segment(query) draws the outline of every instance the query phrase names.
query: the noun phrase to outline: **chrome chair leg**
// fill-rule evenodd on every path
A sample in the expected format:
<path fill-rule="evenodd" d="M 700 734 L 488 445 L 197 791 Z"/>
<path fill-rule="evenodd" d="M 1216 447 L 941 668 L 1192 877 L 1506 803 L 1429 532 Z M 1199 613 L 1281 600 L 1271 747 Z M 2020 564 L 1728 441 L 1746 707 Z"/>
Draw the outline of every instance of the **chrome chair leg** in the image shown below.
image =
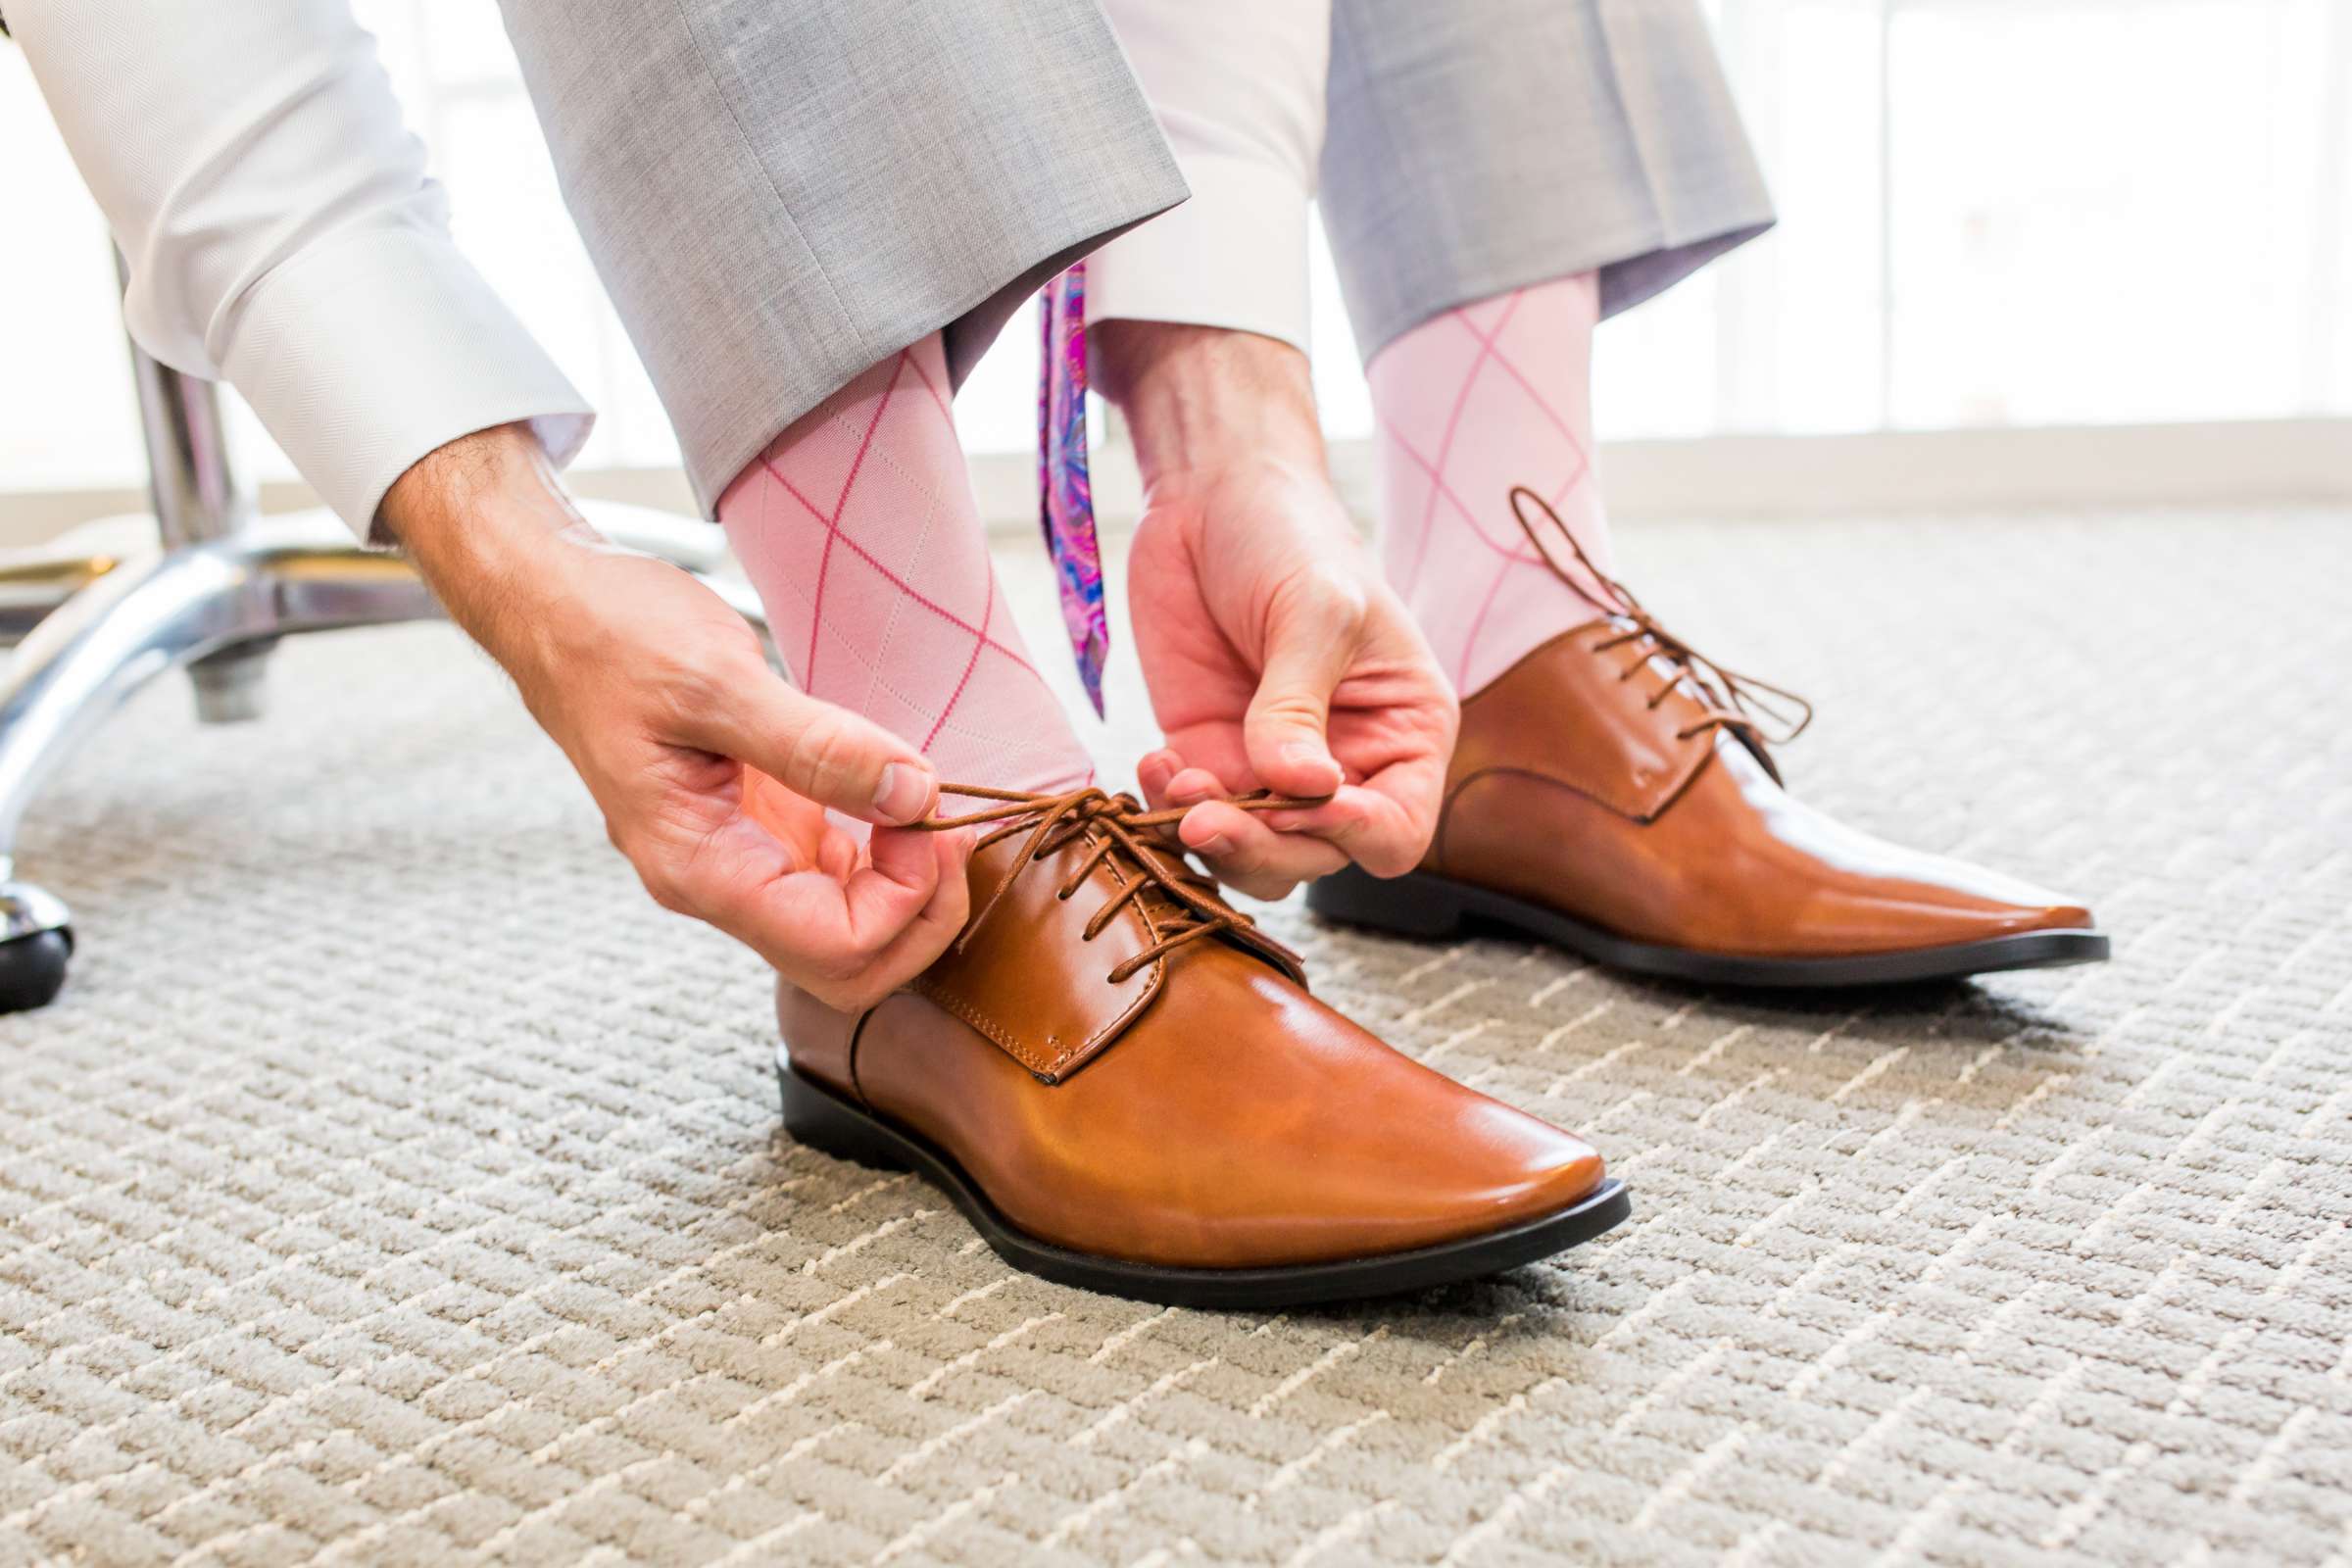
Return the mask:
<path fill-rule="evenodd" d="M 21 642 L 38 623 L 82 589 L 123 563 L 121 557 L 104 553 L 84 553 L 77 549 L 69 555 L 28 557 L 0 564 L 0 647 L 11 647 Z"/>
<path fill-rule="evenodd" d="M 316 512 L 249 520 L 233 532 L 109 564 L 24 636 L 0 683 L 0 1012 L 44 1005 L 61 987 L 74 943 L 71 912 L 56 895 L 14 876 L 14 853 L 26 806 L 80 741 L 157 675 L 182 667 L 195 679 L 200 716 L 211 722 L 252 718 L 260 712 L 262 662 L 278 639 L 298 633 L 434 618 L 440 610 L 421 582 L 399 557 L 361 549 L 332 515 Z M 726 561 L 715 528 L 641 509 L 591 506 L 591 519 L 615 542 L 676 561 L 701 576 Z M 703 579 L 763 630 L 756 598 L 739 578 L 721 574 Z"/>
<path fill-rule="evenodd" d="M 155 675 L 227 645 L 243 605 L 252 603 L 254 574 L 216 547 L 199 546 L 118 566 L 68 601 L 24 638 L 0 688 L 0 1010 L 43 1006 L 62 985 L 73 943 L 70 912 L 62 900 L 14 876 L 14 850 L 23 815 L 31 799 L 78 741 Z"/>
<path fill-rule="evenodd" d="M 45 548 L 0 552 L 0 650 L 20 644 L 43 619 L 103 575 L 157 550 L 159 530 L 153 517 L 117 517 L 79 526 Z M 695 574 L 755 625 L 764 630 L 764 613 L 749 584 L 735 571 L 720 529 L 698 519 L 621 503 L 588 501 L 581 506 L 597 529 L 618 545 L 662 559 Z M 280 528 L 295 520 L 322 552 L 339 547 L 363 555 L 339 522 L 322 512 L 273 518 L 271 526 Z"/>

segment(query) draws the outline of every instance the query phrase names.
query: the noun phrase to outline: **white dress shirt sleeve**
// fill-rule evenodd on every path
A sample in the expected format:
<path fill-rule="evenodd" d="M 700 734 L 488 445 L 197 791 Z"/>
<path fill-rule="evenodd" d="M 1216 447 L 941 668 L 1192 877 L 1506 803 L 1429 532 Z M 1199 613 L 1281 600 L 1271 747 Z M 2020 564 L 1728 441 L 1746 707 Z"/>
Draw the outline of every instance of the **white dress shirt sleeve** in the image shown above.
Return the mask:
<path fill-rule="evenodd" d="M 1307 222 L 1325 127 L 1331 22 L 1330 0 L 1105 0 L 1104 8 L 1193 191 L 1191 200 L 1106 244 L 1087 262 L 1087 319 L 1154 319 L 1244 329 L 1308 346 Z"/>
<path fill-rule="evenodd" d="M 528 420 L 559 464 L 576 454 L 594 416 L 587 404 L 451 242 L 444 192 L 425 175 L 422 145 L 407 131 L 371 40 L 342 0 L 235 0 L 231 3 L 156 5 L 139 0 L 6 0 L 8 24 L 129 266 L 124 312 L 133 339 L 168 366 L 234 385 L 326 504 L 366 538 L 386 489 L 415 462 L 445 442 L 491 425 Z"/>

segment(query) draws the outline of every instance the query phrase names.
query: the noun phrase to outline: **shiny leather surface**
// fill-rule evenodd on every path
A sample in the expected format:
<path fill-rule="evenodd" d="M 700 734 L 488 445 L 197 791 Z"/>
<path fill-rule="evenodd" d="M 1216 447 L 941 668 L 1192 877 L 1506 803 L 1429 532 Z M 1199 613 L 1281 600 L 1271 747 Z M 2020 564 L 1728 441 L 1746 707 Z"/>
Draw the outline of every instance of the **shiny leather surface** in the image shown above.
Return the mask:
<path fill-rule="evenodd" d="M 1602 1160 L 1585 1142 L 1415 1063 L 1312 998 L 1275 964 L 1220 938 L 1179 948 L 1121 987 L 1102 980 L 1126 938 L 1081 941 L 1094 891 L 1059 900 L 1050 860 L 1028 870 L 968 950 L 856 1020 L 784 988 L 778 1011 L 794 1065 L 950 1152 L 1012 1222 L 1044 1241 L 1091 1253 L 1172 1266 L 1238 1268 L 1372 1256 L 1488 1233 L 1570 1207 L 1601 1184 Z M 1107 1016 L 1116 1024 L 1084 1070 L 1048 1084 L 1022 1056 L 1057 1032 L 1097 1031 Z M 960 998 L 1017 1043 L 1009 1046 L 942 1004 Z M 1002 867 L 974 864 L 975 897 L 994 885 Z"/>
<path fill-rule="evenodd" d="M 1898 847 L 1847 828 L 1787 794 L 1747 745 L 1728 730 L 1694 728 L 1709 708 L 1682 687 L 1651 708 L 1667 672 L 1658 661 L 1640 665 L 1634 648 L 1594 651 L 1615 632 L 1597 621 L 1546 643 L 1465 703 L 1444 815 L 1424 870 L 1522 898 L 1624 937 L 1680 948 L 1741 956 L 1806 957 L 1903 952 L 2034 930 L 2088 929 L 2094 921 L 2082 904 L 1985 869 Z"/>
<path fill-rule="evenodd" d="M 1111 971 L 1157 941 L 1155 913 L 1161 907 L 1148 896 L 1132 900 L 1088 939 L 1084 926 L 1135 874 L 1114 858 L 1104 858 L 1064 896 L 1093 844 L 1080 837 L 1027 866 L 958 953 L 953 950 L 915 981 L 915 992 L 986 1036 L 1032 1073 L 1053 1080 L 1074 1072 L 1118 1036 L 1157 995 L 1174 955 L 1153 959 L 1122 980 L 1110 979 Z M 975 904 L 1023 851 L 1025 835 L 1015 834 L 976 852 L 971 862 Z M 1068 940 L 1041 943 L 1035 940 L 1042 923 Z"/>

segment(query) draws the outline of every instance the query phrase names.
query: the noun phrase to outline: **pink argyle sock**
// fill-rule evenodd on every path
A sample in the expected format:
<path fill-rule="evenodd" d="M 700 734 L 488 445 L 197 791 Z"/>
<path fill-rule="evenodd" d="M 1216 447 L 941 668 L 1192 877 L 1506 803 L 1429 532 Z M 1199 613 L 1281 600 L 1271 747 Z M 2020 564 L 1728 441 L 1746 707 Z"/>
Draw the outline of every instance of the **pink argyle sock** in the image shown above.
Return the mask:
<path fill-rule="evenodd" d="M 717 507 L 728 539 L 766 610 L 774 642 L 793 677 L 810 694 L 864 714 L 919 747 L 946 780 L 1026 790 L 1064 789 L 1091 780 L 1093 766 L 1054 696 L 1038 674 L 997 583 L 952 414 L 941 339 L 935 334 L 871 368 L 785 431 L 728 486 Z M 943 809 L 967 809 L 971 803 L 950 799 Z"/>
<path fill-rule="evenodd" d="M 1368 371 L 1379 431 L 1383 558 L 1389 578 L 1410 608 L 1460 694 L 1471 695 L 1544 641 L 1605 613 L 1598 603 L 1571 589 L 1546 567 L 1513 516 L 1509 490 L 1523 484 L 1551 502 L 1584 551 L 1603 573 L 1611 570 L 1607 526 L 1591 460 L 1590 357 L 1598 312 L 1596 275 L 1585 272 L 1503 294 L 1440 315 L 1392 341 L 1372 360 Z M 1551 554 L 1598 595 L 1564 544 L 1554 541 Z"/>

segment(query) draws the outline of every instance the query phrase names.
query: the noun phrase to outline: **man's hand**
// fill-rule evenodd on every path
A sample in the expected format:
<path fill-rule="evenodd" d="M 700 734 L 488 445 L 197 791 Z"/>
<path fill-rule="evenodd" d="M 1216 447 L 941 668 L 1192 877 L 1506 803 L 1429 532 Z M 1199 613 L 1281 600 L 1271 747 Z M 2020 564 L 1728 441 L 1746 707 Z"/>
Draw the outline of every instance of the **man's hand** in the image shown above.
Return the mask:
<path fill-rule="evenodd" d="M 796 691 L 767 665 L 755 633 L 723 602 L 679 568 L 608 546 L 567 502 L 535 440 L 521 427 L 503 427 L 451 443 L 412 467 L 387 494 L 380 515 L 460 624 L 509 671 L 533 716 L 564 752 L 604 813 L 609 835 L 663 907 L 697 916 L 747 943 L 786 978 L 834 1007 L 853 1008 L 878 1000 L 928 965 L 956 937 L 966 918 L 965 836 L 906 828 L 932 809 L 937 782 L 917 752 L 871 722 Z M 826 806 L 877 824 L 865 848 L 825 817 Z"/>
<path fill-rule="evenodd" d="M 1399 875 L 1418 862 L 1434 831 L 1458 719 L 1457 704 L 1417 628 L 1374 565 L 1328 481 L 1305 361 L 1294 348 L 1251 333 L 1115 319 L 1094 329 L 1102 383 L 1128 416 L 1146 482 L 1146 511 L 1130 558 L 1128 589 L 1138 653 L 1167 747 L 1143 759 L 1138 779 L 1153 806 L 1193 806 L 1179 831 L 1224 882 L 1268 899 L 1352 860 L 1378 875 Z M 1313 809 L 1253 815 L 1210 799 L 1262 787 L 1287 795 L 1333 797 Z"/>

